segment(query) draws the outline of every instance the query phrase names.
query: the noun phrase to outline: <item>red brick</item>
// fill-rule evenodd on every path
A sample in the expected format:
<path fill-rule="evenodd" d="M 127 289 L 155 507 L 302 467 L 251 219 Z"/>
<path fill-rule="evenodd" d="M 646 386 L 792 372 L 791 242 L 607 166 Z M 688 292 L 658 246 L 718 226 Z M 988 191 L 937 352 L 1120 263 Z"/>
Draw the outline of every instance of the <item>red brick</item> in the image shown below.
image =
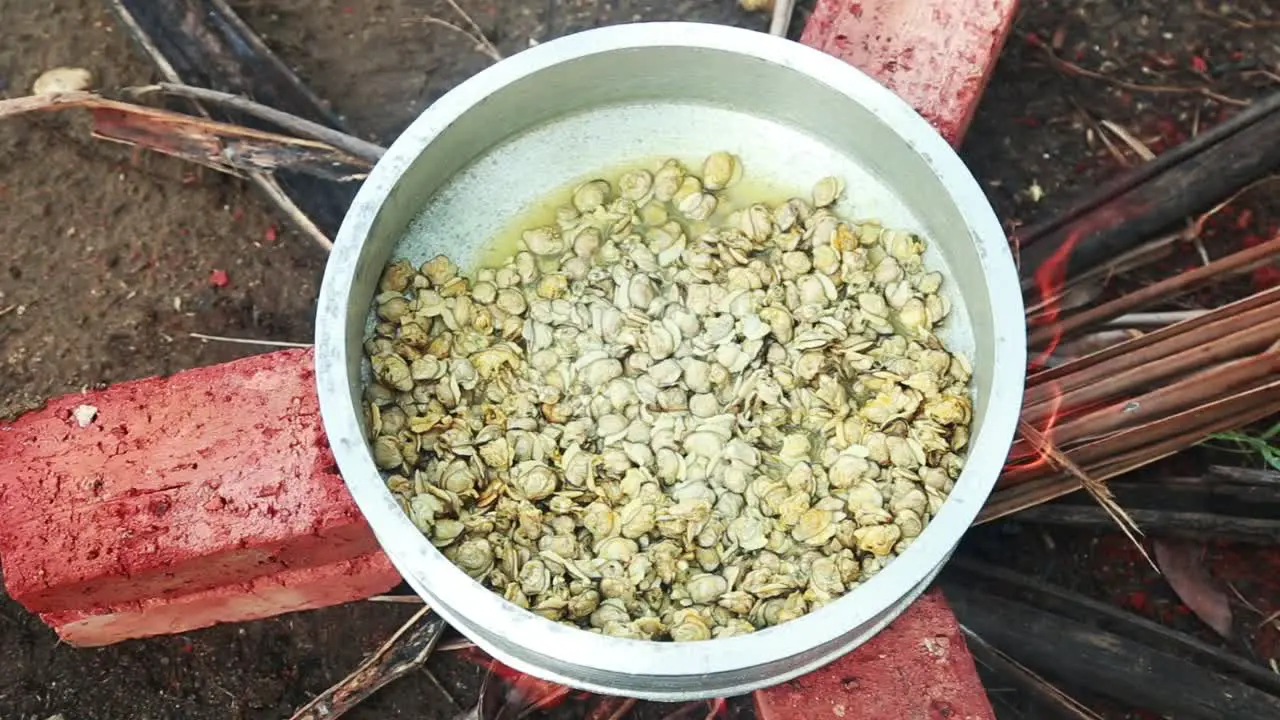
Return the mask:
<path fill-rule="evenodd" d="M 851 63 L 897 93 L 926 118 L 953 144 L 958 144 L 968 126 L 1010 28 L 1018 0 L 819 0 L 803 31 L 801 42 Z"/>
<path fill-rule="evenodd" d="M 189 593 L 266 576 L 287 569 L 328 564 L 378 551 L 376 542 L 341 481 L 321 428 L 309 351 L 295 350 L 255 356 L 227 364 L 116 385 L 102 391 L 62 397 L 0 429 L 0 554 L 10 595 L 33 612 L 80 610 Z M 99 409 L 91 424 L 82 428 L 70 416 L 81 403 Z"/>
<path fill-rule="evenodd" d="M 53 628 L 64 642 L 81 647 L 102 646 L 129 639 L 186 632 L 220 623 L 249 621 L 291 612 L 318 608 L 359 600 L 387 591 L 400 583 L 401 578 L 382 552 L 374 552 L 355 559 L 319 566 L 287 570 L 246 582 L 199 591 L 174 597 L 149 599 L 88 611 L 71 611 L 41 614 L 42 619 Z"/>
<path fill-rule="evenodd" d="M 994 720 L 995 716 L 955 618 L 940 591 L 933 590 L 921 596 L 890 625 L 852 653 L 812 673 L 776 687 L 754 693 L 759 720 Z"/>

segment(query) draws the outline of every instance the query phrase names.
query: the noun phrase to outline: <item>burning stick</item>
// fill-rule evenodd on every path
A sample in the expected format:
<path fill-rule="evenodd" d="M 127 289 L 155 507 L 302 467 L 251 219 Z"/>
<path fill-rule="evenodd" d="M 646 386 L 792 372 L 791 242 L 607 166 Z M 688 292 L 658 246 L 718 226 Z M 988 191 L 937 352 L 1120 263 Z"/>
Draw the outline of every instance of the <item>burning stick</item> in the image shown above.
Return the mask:
<path fill-rule="evenodd" d="M 1140 367 L 1077 389 L 1062 391 L 1044 402 L 1023 409 L 1023 420 L 1053 427 L 1055 439 L 1066 444 L 1106 434 L 1167 413 L 1194 408 L 1198 403 L 1220 396 L 1223 391 L 1262 381 L 1275 370 L 1276 354 L 1271 350 L 1257 356 L 1240 357 L 1242 345 L 1253 352 L 1280 339 L 1280 318 L 1242 332 L 1255 334 L 1259 337 L 1239 338 L 1235 335 L 1217 340 L 1201 348 L 1194 348 L 1154 361 L 1145 378 Z M 1195 375 L 1175 380 L 1179 374 L 1199 370 Z M 1014 457 L 1024 456 L 1015 451 Z"/>
<path fill-rule="evenodd" d="M 457 715 L 454 720 L 522 720 L 534 712 L 547 710 L 557 705 L 568 697 L 571 691 L 568 687 L 541 680 L 513 670 L 491 659 L 488 663 L 488 670 L 482 683 L 479 700 L 475 706 Z M 605 717 L 613 718 L 616 714 L 612 712 Z"/>
<path fill-rule="evenodd" d="M 1146 423 L 1171 414 L 1200 407 L 1204 402 L 1220 397 L 1225 393 L 1255 387 L 1280 369 L 1280 351 L 1270 350 L 1259 355 L 1222 364 L 1191 375 L 1175 383 L 1160 386 L 1135 398 L 1113 404 L 1066 423 L 1059 424 L 1053 433 L 1058 443 L 1067 444 L 1104 436 Z"/>
<path fill-rule="evenodd" d="M 1031 333 L 1029 340 L 1031 346 L 1041 346 L 1096 323 L 1108 321 L 1132 310 L 1155 301 L 1167 299 L 1230 273 L 1246 270 L 1280 252 L 1280 235 L 1266 242 L 1230 255 L 1209 264 L 1153 284 L 1098 307 L 1075 314 L 1062 321 L 1042 327 Z"/>
<path fill-rule="evenodd" d="M 1280 385 L 1280 288 L 1271 288 L 1214 310 L 1199 311 L 1156 331 L 1048 369 L 1033 368 L 1024 397 L 1019 441 L 1012 447 L 1011 460 L 978 521 L 988 521 L 1085 487 L 1132 540 L 1135 528 L 1106 491 L 1104 481 L 1201 442 L 1209 434 L 1264 418 L 1276 409 Z M 1131 206 L 1095 200 L 1074 210 L 1075 217 L 1047 224 L 1032 235 L 1044 238 L 1058 232 L 1064 241 L 1033 275 L 1045 300 L 1028 314 L 1043 324 L 1030 334 L 1029 345 L 1043 347 L 1042 360 L 1049 358 L 1066 335 L 1096 328 L 1141 307 L 1261 263 L 1280 253 L 1280 237 L 1060 320 L 1060 298 L 1070 253 L 1078 249 L 1077 241 L 1126 220 Z M 1140 187 L 1180 161 L 1195 159 L 1193 150 L 1174 149 L 1172 160 L 1159 158 L 1114 184 L 1121 194 Z M 1280 121 L 1279 95 L 1245 114 L 1239 125 L 1252 132 Z M 1224 143 L 1246 131 L 1238 127 L 1206 133 Z"/>
<path fill-rule="evenodd" d="M 1085 356 L 1059 368 L 1034 372 L 1029 377 L 1024 409 L 1034 402 L 1043 402 L 1059 393 L 1096 382 L 1121 372 L 1149 365 L 1154 361 L 1177 352 L 1214 342 L 1229 334 L 1252 328 L 1269 318 L 1274 318 L 1280 307 L 1280 286 L 1251 295 L 1243 299 L 1119 345 Z"/>
<path fill-rule="evenodd" d="M 1036 429 L 1024 421 L 1019 422 L 1019 433 L 1036 447 L 1037 451 L 1045 456 L 1052 465 L 1064 471 L 1075 480 L 1094 498 L 1154 567 L 1156 566 L 1147 555 L 1144 548 L 1135 535 L 1141 532 L 1122 508 L 1117 505 L 1109 489 L 1104 484 L 1087 474 L 1065 455 L 1047 438 Z"/>
<path fill-rule="evenodd" d="M 1272 415 L 1280 402 L 1280 379 L 1265 385 L 1117 434 L 1066 453 L 1091 479 L 1101 482 L 1152 463 L 1198 443 L 1211 434 L 1246 425 Z M 1010 483 L 1008 472 L 988 501 L 976 522 L 984 523 L 1071 493 L 1081 487 L 1080 479 L 1069 474 L 1032 472 L 1018 476 Z"/>
<path fill-rule="evenodd" d="M 977 522 L 986 522 L 1044 502 L 1084 487 L 1135 543 L 1136 526 L 1111 497 L 1103 482 L 1201 442 L 1209 434 L 1241 426 L 1272 414 L 1280 398 L 1280 288 L 1274 288 L 1213 310 L 1193 313 L 1176 323 L 1050 369 L 1032 369 L 1024 397 L 1020 439 L 1013 445 L 1010 462 Z M 1045 347 L 1041 359 L 1048 359 L 1065 335 L 1098 327 L 1134 309 L 1250 267 L 1280 252 L 1280 237 L 1058 321 L 1055 303 L 1067 267 L 1060 252 L 1035 274 L 1048 309 L 1037 316 L 1047 322 L 1029 336 L 1031 345 Z M 1102 204 L 1062 227 L 1073 227 L 1072 233 L 1081 237 L 1123 215 L 1119 206 Z"/>
<path fill-rule="evenodd" d="M 370 657 L 352 673 L 298 710 L 289 720 L 333 720 L 343 715 L 364 699 L 389 683 L 422 666 L 431 654 L 447 624 L 427 607 L 423 607 Z"/>

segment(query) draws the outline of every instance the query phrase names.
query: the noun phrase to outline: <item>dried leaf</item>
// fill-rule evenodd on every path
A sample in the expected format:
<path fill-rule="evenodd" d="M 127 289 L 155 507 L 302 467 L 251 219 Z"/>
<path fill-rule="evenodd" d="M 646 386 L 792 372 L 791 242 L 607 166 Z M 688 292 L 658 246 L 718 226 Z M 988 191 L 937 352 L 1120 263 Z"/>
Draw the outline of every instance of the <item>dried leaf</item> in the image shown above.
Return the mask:
<path fill-rule="evenodd" d="M 1201 560 L 1201 547 L 1192 544 L 1157 540 L 1155 544 L 1155 556 L 1161 571 L 1172 588 L 1186 606 L 1206 624 L 1226 639 L 1232 639 L 1233 615 L 1228 597 L 1216 584 Z"/>

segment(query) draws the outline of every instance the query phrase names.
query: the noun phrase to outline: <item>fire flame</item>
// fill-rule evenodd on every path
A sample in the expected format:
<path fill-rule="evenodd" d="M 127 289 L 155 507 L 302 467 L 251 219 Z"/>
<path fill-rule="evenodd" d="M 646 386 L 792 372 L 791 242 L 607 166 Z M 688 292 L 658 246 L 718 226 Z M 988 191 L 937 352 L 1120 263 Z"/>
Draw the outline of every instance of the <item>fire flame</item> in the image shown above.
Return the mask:
<path fill-rule="evenodd" d="M 490 657 L 473 647 L 459 653 L 461 657 L 484 667 L 505 685 L 501 691 L 504 703 L 519 708 L 515 713 L 502 713 L 503 717 L 517 720 L 535 712 L 546 712 L 569 700 L 595 700 L 594 706 L 587 712 L 586 720 L 621 720 L 635 704 L 635 699 L 599 695 L 573 690 L 568 687 L 540 679 L 514 669 Z M 693 712 L 702 703 L 688 703 L 668 715 L 664 720 L 716 720 L 727 716 L 727 701 L 723 698 L 708 701 L 706 715 Z M 482 716 L 480 720 L 492 720 Z"/>
<path fill-rule="evenodd" d="M 530 713 L 546 711 L 558 706 L 572 697 L 582 698 L 591 696 L 587 693 L 575 692 L 571 688 L 537 678 L 514 669 L 492 658 L 475 648 L 469 648 L 459 653 L 461 657 L 483 667 L 501 682 L 504 687 L 501 691 L 504 703 L 519 707 L 519 711 L 512 717 L 522 717 Z"/>
<path fill-rule="evenodd" d="M 1033 278 L 1043 311 L 1029 319 L 1028 324 L 1034 327 L 1049 327 L 1053 333 L 1043 350 L 1028 363 L 1027 373 L 1031 375 L 1045 368 L 1049 360 L 1062 341 L 1063 335 L 1059 321 L 1062 311 L 1062 302 L 1071 257 L 1083 239 L 1099 231 L 1122 222 L 1135 209 L 1116 202 L 1112 202 L 1085 214 L 1082 218 L 1073 222 L 1054 253 L 1036 268 Z M 1062 404 L 1062 392 L 1057 382 L 1050 381 L 1049 411 L 1042 427 L 1035 427 L 1052 444 L 1052 432 L 1064 415 Z M 1045 448 L 1039 447 L 1028 454 L 1012 453 L 1006 463 L 1006 469 L 1015 468 L 1024 471 L 1036 469 L 1049 461 Z M 1020 249 L 1019 239 L 1016 235 L 1010 239 L 1016 250 Z M 1084 409 L 1072 407 L 1067 413 Z"/>
<path fill-rule="evenodd" d="M 1029 361 L 1027 371 L 1029 375 L 1046 367 L 1050 358 L 1061 342 L 1063 335 L 1058 320 L 1061 314 L 1062 294 L 1066 284 L 1068 266 L 1073 250 L 1086 235 L 1094 231 L 1094 224 L 1085 222 L 1068 233 L 1056 251 L 1037 268 L 1034 275 L 1035 288 L 1044 307 L 1043 311 L 1029 319 L 1029 324 L 1036 327 L 1047 326 L 1053 329 L 1053 334 L 1041 352 L 1033 359 Z M 1025 471 L 1035 469 L 1048 462 L 1048 457 L 1044 448 L 1037 448 L 1030 453 L 1022 454 L 1015 450 L 1006 461 L 1006 469 L 1015 467 Z M 1051 434 L 1060 417 L 1062 392 L 1052 385 L 1049 411 L 1043 427 L 1037 428 L 1045 438 L 1052 438 Z M 1019 239 L 1015 236 L 1012 240 L 1017 248 Z"/>

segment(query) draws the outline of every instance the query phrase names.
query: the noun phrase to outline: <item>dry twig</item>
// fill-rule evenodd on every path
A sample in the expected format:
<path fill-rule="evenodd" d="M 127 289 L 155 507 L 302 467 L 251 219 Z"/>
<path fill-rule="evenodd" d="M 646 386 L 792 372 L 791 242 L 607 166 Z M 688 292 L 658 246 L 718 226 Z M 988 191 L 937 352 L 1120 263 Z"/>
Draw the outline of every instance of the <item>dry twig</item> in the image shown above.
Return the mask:
<path fill-rule="evenodd" d="M 422 598 L 416 595 L 378 595 L 367 598 L 366 601 L 399 604 L 422 605 L 426 603 Z"/>
<path fill-rule="evenodd" d="M 241 96 L 213 90 L 166 82 L 153 85 L 125 88 L 122 92 L 136 97 L 140 97 L 159 92 L 168 95 L 209 102 L 229 107 L 268 121 L 296 135 L 325 143 L 375 164 L 385 153 L 385 148 L 378 145 L 291 114 L 260 104 Z"/>
<path fill-rule="evenodd" d="M 1190 232 L 1191 237 L 1199 237 L 1203 234 L 1206 222 L 1227 207 L 1238 201 L 1241 197 L 1258 188 L 1280 180 L 1280 175 L 1269 175 L 1250 183 L 1234 193 L 1204 213 L 1200 215 L 1193 221 Z"/>
<path fill-rule="evenodd" d="M 1068 96 L 1068 100 L 1075 109 L 1077 113 L 1089 127 L 1086 137 L 1086 143 L 1092 148 L 1092 138 L 1096 137 L 1102 142 L 1115 161 L 1122 167 L 1127 167 L 1132 164 L 1129 159 L 1112 141 L 1099 123 L 1074 97 Z"/>
<path fill-rule="evenodd" d="M 1127 145 L 1144 161 L 1149 161 L 1154 159 L 1156 155 L 1153 151 L 1124 128 L 1116 123 L 1105 119 L 1101 121 L 1101 125 L 1114 134 Z"/>
<path fill-rule="evenodd" d="M 206 341 L 212 341 L 228 343 L 276 347 L 299 348 L 310 348 L 314 346 L 310 343 L 298 343 L 294 342 L 262 340 L 224 336 L 209 335 L 201 333 L 192 332 L 188 333 L 189 337 Z"/>
<path fill-rule="evenodd" d="M 448 641 L 440 642 L 437 648 L 439 651 L 453 652 L 473 650 L 477 647 L 473 642 L 465 638 L 459 638 Z"/>
<path fill-rule="evenodd" d="M 427 607 L 423 607 L 372 655 L 352 673 L 298 710 L 289 720 L 333 720 L 343 715 L 360 702 L 387 684 L 422 666 L 433 651 L 447 625 Z"/>
<path fill-rule="evenodd" d="M 1152 284 L 1105 304 L 1071 316 L 1057 323 L 1045 326 L 1031 332 L 1028 341 L 1031 346 L 1039 346 L 1100 322 L 1112 319 L 1153 301 L 1165 299 L 1232 272 L 1244 271 L 1275 254 L 1280 253 L 1280 234 L 1268 241 L 1232 254 L 1211 263 Z"/>
<path fill-rule="evenodd" d="M 1057 448 L 1053 442 L 1038 430 L 1024 421 L 1020 421 L 1018 432 L 1035 446 L 1037 451 L 1052 464 L 1078 480 L 1080 484 L 1113 519 L 1125 535 L 1154 568 L 1158 569 L 1137 537 L 1141 531 L 1123 509 L 1115 501 L 1110 491 L 1105 484 L 1087 474 Z"/>
<path fill-rule="evenodd" d="M 278 207 L 283 210 L 296 227 L 309 237 L 326 252 L 331 252 L 333 248 L 333 242 L 317 224 L 290 198 L 285 190 L 271 173 L 255 171 L 249 174 L 251 179 L 267 196 Z"/>
<path fill-rule="evenodd" d="M 85 108 L 92 113 L 94 136 L 156 151 L 235 175 L 247 172 L 268 172 L 288 168 L 341 182 L 363 179 L 372 164 L 323 142 L 256 130 L 179 113 L 109 99 L 88 91 L 29 96 L 0 100 L 0 119 L 35 112 Z"/>
<path fill-rule="evenodd" d="M 435 674 L 430 671 L 427 667 L 423 666 L 421 669 L 423 673 L 436 688 L 448 701 L 452 705 L 456 708 L 462 707 Z"/>
<path fill-rule="evenodd" d="M 960 628 L 977 662 L 1000 674 L 1002 678 L 1012 679 L 1034 696 L 1051 705 L 1052 709 L 1065 720 L 1102 720 L 1102 718 L 1051 683 L 994 646 L 962 624 Z"/>
<path fill-rule="evenodd" d="M 776 0 L 772 11 L 769 30 L 770 34 L 780 37 L 786 37 L 789 29 L 794 12 L 795 6 L 795 0 Z"/>
<path fill-rule="evenodd" d="M 1101 125 L 1114 134 L 1145 162 L 1156 159 L 1156 155 L 1149 147 L 1118 124 L 1108 120 L 1102 120 Z M 1202 259 L 1203 264 L 1208 265 L 1210 261 L 1207 251 L 1198 236 L 1191 239 Z"/>
<path fill-rule="evenodd" d="M 293 114 L 310 110 L 311 117 L 322 118 L 329 115 L 324 105 L 252 31 L 223 0 L 204 0 L 201 12 L 192 12 L 194 5 L 176 0 L 106 0 L 121 27 L 133 38 L 163 78 L 170 83 L 193 85 L 206 78 L 214 83 L 227 82 L 232 86 L 268 90 L 286 101 Z M 279 178 L 272 172 L 249 170 L 247 176 L 293 224 L 327 252 L 332 250 L 332 241 L 320 224 L 334 224 L 337 208 L 345 209 L 348 202 L 338 185 L 322 186 L 319 192 L 291 177 Z M 214 116 L 198 101 L 192 101 L 196 111 L 206 119 Z M 212 66 L 218 69 L 217 77 L 209 77 L 204 71 Z"/>
<path fill-rule="evenodd" d="M 1047 58 L 1051 66 L 1063 73 L 1098 80 L 1128 91 L 1164 94 L 1197 94 L 1221 103 L 1239 106 L 1248 106 L 1251 101 L 1226 96 L 1216 92 L 1205 86 L 1191 87 L 1140 84 L 1118 79 L 1099 72 L 1089 70 L 1059 57 L 1049 45 L 1042 42 L 1037 44 Z"/>
<path fill-rule="evenodd" d="M 418 18 L 414 21 L 426 24 L 438 25 L 469 38 L 474 43 L 477 50 L 496 62 L 500 61 L 504 58 L 497 47 L 488 39 L 478 23 L 453 0 L 445 0 L 468 27 L 466 28 L 444 19 L 429 15 Z"/>

